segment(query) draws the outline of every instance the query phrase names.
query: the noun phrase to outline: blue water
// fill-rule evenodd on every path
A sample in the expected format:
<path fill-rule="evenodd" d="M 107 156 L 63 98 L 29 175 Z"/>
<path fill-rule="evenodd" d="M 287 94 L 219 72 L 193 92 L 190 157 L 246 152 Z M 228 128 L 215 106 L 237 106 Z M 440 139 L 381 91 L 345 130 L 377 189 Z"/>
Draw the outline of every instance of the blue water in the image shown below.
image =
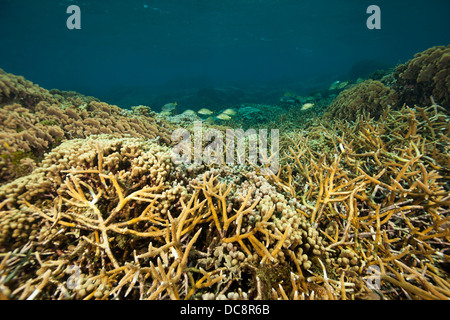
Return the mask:
<path fill-rule="evenodd" d="M 338 79 L 345 80 L 356 63 L 367 59 L 378 65 L 392 66 L 412 58 L 415 53 L 436 45 L 450 44 L 450 0 L 408 1 L 380 1 L 348 0 L 344 1 L 254 0 L 182 0 L 80 1 L 60 0 L 50 1 L 0 0 L 0 67 L 8 72 L 21 75 L 47 89 L 73 90 L 116 103 L 117 93 L 135 87 L 143 92 L 157 88 L 174 90 L 220 86 L 234 86 L 244 88 L 294 83 L 309 88 L 324 86 Z M 381 30 L 370 30 L 366 27 L 367 7 L 373 3 L 381 8 Z M 81 8 L 81 30 L 70 30 L 66 27 L 67 7 L 74 4 Z"/>

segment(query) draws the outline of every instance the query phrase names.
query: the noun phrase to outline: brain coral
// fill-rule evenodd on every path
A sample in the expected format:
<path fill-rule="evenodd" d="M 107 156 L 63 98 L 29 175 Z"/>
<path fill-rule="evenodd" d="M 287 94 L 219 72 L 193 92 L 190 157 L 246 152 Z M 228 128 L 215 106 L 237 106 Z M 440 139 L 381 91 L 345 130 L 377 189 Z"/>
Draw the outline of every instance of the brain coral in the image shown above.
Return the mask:
<path fill-rule="evenodd" d="M 395 76 L 397 80 L 396 89 L 399 93 L 401 102 L 405 103 L 411 106 L 415 105 L 426 106 L 431 104 L 430 96 L 432 95 L 437 103 L 450 110 L 450 97 L 448 88 L 450 88 L 450 45 L 445 46 L 436 46 L 416 54 L 414 59 L 409 60 L 406 64 L 398 66 L 395 71 Z"/>
<path fill-rule="evenodd" d="M 394 90 L 383 85 L 380 81 L 367 80 L 341 92 L 335 100 L 331 104 L 325 113 L 324 118 L 329 120 L 338 118 L 349 121 L 355 121 L 361 115 L 369 112 L 371 117 L 378 118 L 383 112 L 388 105 L 395 106 L 398 100 L 397 95 Z"/>

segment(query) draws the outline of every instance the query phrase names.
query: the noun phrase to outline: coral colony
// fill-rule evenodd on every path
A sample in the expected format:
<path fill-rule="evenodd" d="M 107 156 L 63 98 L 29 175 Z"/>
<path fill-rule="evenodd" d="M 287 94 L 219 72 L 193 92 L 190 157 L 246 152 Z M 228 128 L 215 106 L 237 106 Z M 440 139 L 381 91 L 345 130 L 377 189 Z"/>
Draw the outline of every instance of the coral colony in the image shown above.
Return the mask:
<path fill-rule="evenodd" d="M 194 137 L 194 146 L 192 149 L 191 135 L 189 130 L 181 128 L 175 130 L 172 134 L 172 141 L 179 142 L 172 148 L 172 161 L 176 164 L 190 164 L 193 162 L 199 165 L 203 162 L 207 165 L 218 164 L 224 164 L 224 159 L 227 165 L 231 165 L 238 164 L 243 165 L 247 162 L 253 165 L 260 163 L 265 174 L 277 174 L 279 167 L 279 132 L 276 128 L 271 130 L 271 152 L 269 157 L 268 148 L 268 141 L 267 130 L 263 129 L 259 129 L 259 135 L 254 129 L 249 129 L 245 132 L 241 129 L 226 129 L 226 139 L 224 140 L 223 133 L 217 129 L 209 128 L 203 133 L 202 126 L 202 122 L 196 120 L 193 127 Z M 209 142 L 203 151 L 203 141 Z M 245 151 L 248 150 L 248 157 Z"/>
<path fill-rule="evenodd" d="M 187 299 L 191 300 L 332 299 L 450 299 L 449 264 L 450 226 L 449 216 L 450 134 L 449 64 L 450 46 L 429 48 L 383 77 L 336 84 L 307 98 L 286 92 L 278 106 L 244 104 L 220 113 L 207 110 L 176 113 L 174 108 L 158 113 L 145 105 L 126 110 L 77 93 L 44 89 L 19 76 L 0 71 L 0 181 L 0 299 Z"/>

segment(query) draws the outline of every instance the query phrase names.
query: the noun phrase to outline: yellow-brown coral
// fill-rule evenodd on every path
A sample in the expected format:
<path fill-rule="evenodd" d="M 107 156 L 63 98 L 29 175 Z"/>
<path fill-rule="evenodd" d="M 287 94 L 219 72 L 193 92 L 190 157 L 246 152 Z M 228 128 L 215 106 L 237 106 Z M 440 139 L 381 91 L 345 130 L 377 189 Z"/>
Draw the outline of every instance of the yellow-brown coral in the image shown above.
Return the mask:
<path fill-rule="evenodd" d="M 371 80 L 367 80 L 341 92 L 335 100 L 331 104 L 326 111 L 324 115 L 325 118 L 330 120 L 339 119 L 350 121 L 354 121 L 367 112 L 372 117 L 376 118 L 380 117 L 388 106 L 396 107 L 398 102 L 397 93 L 393 90 L 383 85 L 380 81 Z"/>
<path fill-rule="evenodd" d="M 450 108 L 450 95 L 449 91 L 450 85 L 450 45 L 445 46 L 436 46 L 416 54 L 414 58 L 410 60 L 406 63 L 397 67 L 395 71 L 395 75 L 397 82 L 395 86 L 400 95 L 401 102 L 412 106 L 414 104 L 422 106 L 431 104 L 431 96 L 434 96 L 435 101 L 449 110 Z"/>
<path fill-rule="evenodd" d="M 57 97 L 58 103 L 43 101 L 25 107 L 16 101 L 9 101 L 2 114 L 13 120 L 3 143 L 4 149 L 16 148 L 21 140 L 13 132 L 18 124 L 39 137 L 50 151 L 29 165 L 29 171 L 0 187 L 0 297 L 10 299 L 371 299 L 450 299 L 448 275 L 450 232 L 448 217 L 450 198 L 448 186 L 450 161 L 449 138 L 450 132 L 448 111 L 431 98 L 430 106 L 390 107 L 385 103 L 395 95 L 377 82 L 369 81 L 340 97 L 340 103 L 354 95 L 355 101 L 369 94 L 365 90 L 372 86 L 381 90 L 371 98 L 371 104 L 381 106 L 375 119 L 366 109 L 353 118 L 317 118 L 308 128 L 281 134 L 280 170 L 277 175 L 263 176 L 257 167 L 242 165 L 173 164 L 171 158 L 171 147 L 159 144 L 155 123 L 148 108 L 135 108 L 137 115 L 97 101 L 72 95 Z M 63 134 L 65 139 L 56 146 L 41 127 L 46 125 Z M 64 127 L 50 123 L 26 126 L 44 114 L 63 121 Z M 96 135 L 112 125 L 137 134 L 130 136 L 120 134 Z M 88 135 L 78 129 L 80 125 L 93 129 Z M 140 133 L 147 120 L 151 128 Z M 125 121 L 115 122 L 121 111 Z M 375 277 L 380 282 L 374 286 L 369 281 Z M 75 100 L 68 104 L 63 103 L 69 96 Z M 83 102 L 81 106 L 72 105 L 74 101 Z"/>

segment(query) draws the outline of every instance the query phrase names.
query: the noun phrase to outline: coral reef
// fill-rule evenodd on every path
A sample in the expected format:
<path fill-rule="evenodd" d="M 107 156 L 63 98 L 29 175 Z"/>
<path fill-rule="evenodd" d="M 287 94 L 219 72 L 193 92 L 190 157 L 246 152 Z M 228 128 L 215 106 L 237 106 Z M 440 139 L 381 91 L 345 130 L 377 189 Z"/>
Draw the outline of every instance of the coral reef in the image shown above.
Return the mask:
<path fill-rule="evenodd" d="M 428 105 L 398 106 L 396 92 L 377 81 L 367 80 L 342 91 L 323 118 L 309 109 L 301 128 L 288 117 L 302 115 L 302 110 L 287 110 L 276 119 L 271 105 L 243 105 L 241 109 L 254 108 L 280 131 L 279 170 L 276 175 L 267 175 L 255 164 L 174 163 L 170 135 L 174 124 L 184 126 L 193 136 L 192 116 L 170 116 L 173 126 L 142 104 L 126 110 L 71 92 L 46 91 L 19 77 L 2 73 L 0 109 L 2 149 L 0 180 L 0 299 L 82 299 L 261 300 L 265 299 L 296 300 L 413 299 L 448 300 L 450 296 L 449 272 L 450 223 L 448 214 L 450 203 L 450 117 L 448 111 L 431 97 Z M 213 128 L 224 133 L 228 127 L 202 124 L 202 130 Z"/>
<path fill-rule="evenodd" d="M 187 114 L 181 113 L 183 114 L 179 114 L 172 116 L 164 116 L 156 115 L 157 118 L 162 118 L 166 120 L 168 122 L 174 125 L 176 125 L 182 127 L 187 127 L 193 125 L 195 121 L 202 121 L 202 119 L 196 114 Z"/>
<path fill-rule="evenodd" d="M 262 126 L 266 127 L 266 124 L 273 120 L 275 114 L 282 114 L 282 107 L 277 105 L 259 104 L 253 104 L 247 103 L 245 104 L 241 104 L 238 109 L 237 114 L 231 121 L 227 122 L 230 126 L 244 128 L 242 129 L 254 128 L 258 128 Z"/>
<path fill-rule="evenodd" d="M 327 272 L 328 280 L 351 279 L 365 270 L 377 270 L 382 281 L 381 290 L 376 292 L 384 299 L 412 299 L 448 299 L 450 295 L 448 288 L 448 271 L 445 266 L 449 263 L 448 247 L 450 235 L 448 226 L 449 192 L 448 186 L 450 157 L 448 139 L 450 133 L 448 124 L 449 116 L 445 109 L 434 103 L 428 107 L 403 108 L 398 111 L 387 109 L 378 121 L 364 117 L 355 124 L 336 120 L 333 124 L 326 122 L 320 128 L 326 138 L 323 143 L 328 148 L 311 149 L 309 141 L 310 135 L 315 134 L 316 130 L 306 131 L 291 135 L 289 150 L 285 155 L 286 164 L 282 172 L 274 179 L 278 186 L 298 198 L 309 210 L 308 215 L 311 222 L 330 243 L 325 248 L 339 257 L 330 263 L 334 266 Z M 346 294 L 341 289 L 340 298 L 345 298 Z M 401 288 L 403 292 L 398 292 L 395 288 Z"/>
<path fill-rule="evenodd" d="M 61 105 L 65 104 L 69 106 L 71 105 L 76 106 L 80 106 L 86 104 L 86 105 L 94 101 L 97 102 L 101 102 L 100 100 L 94 97 L 90 96 L 86 96 L 74 91 L 63 91 L 56 89 L 52 89 L 48 92 L 52 95 L 52 98 L 56 99 Z"/>
<path fill-rule="evenodd" d="M 0 187 L 0 200 L 9 199 L 13 204 L 21 200 L 34 201 L 37 195 L 56 193 L 60 194 L 64 184 L 66 170 L 79 170 L 87 168 L 94 168 L 97 164 L 97 151 L 101 146 L 104 152 L 102 165 L 110 171 L 117 173 L 121 181 L 130 185 L 135 179 L 138 183 L 145 173 L 156 178 L 159 182 L 162 170 L 156 171 L 152 169 L 155 159 L 150 155 L 148 150 L 158 150 L 156 156 L 161 157 L 158 151 L 164 149 L 152 140 L 144 140 L 137 138 L 119 138 L 110 135 L 90 136 L 85 139 L 74 139 L 64 142 L 47 154 L 38 167 L 32 173 L 17 179 Z M 46 199 L 42 195 L 40 199 Z"/>
<path fill-rule="evenodd" d="M 0 102 L 0 138 L 1 142 L 0 175 L 0 181 L 4 183 L 29 173 L 34 169 L 45 153 L 51 150 L 63 141 L 78 138 L 83 138 L 98 134 L 114 134 L 118 136 L 128 135 L 134 137 L 153 139 L 158 137 L 162 144 L 171 144 L 171 125 L 162 119 L 155 119 L 149 114 L 147 109 L 135 108 L 131 111 L 122 110 L 118 107 L 97 101 L 91 97 L 87 97 L 69 92 L 63 92 L 52 90 L 53 95 L 46 90 L 34 85 L 20 77 L 2 73 L 3 91 Z M 13 89 L 16 84 L 19 88 L 13 92 L 12 89 L 5 90 L 5 85 Z"/>
<path fill-rule="evenodd" d="M 445 46 L 436 46 L 416 54 L 414 58 L 396 68 L 395 73 L 396 82 L 395 86 L 397 91 L 400 92 L 400 98 L 401 102 L 412 106 L 416 104 L 420 106 L 430 105 L 431 101 L 430 97 L 433 96 L 436 102 L 450 110 L 450 97 L 449 93 L 450 83 L 450 45 Z"/>
<path fill-rule="evenodd" d="M 325 136 L 323 143 L 328 149 L 310 147 L 307 136 L 316 134 L 317 130 L 292 134 L 286 139 L 292 141 L 282 160 L 283 170 L 276 176 L 262 176 L 254 167 L 189 165 L 172 165 L 169 147 L 137 138 L 115 138 L 107 135 L 67 141 L 49 153 L 34 173 L 42 184 L 39 188 L 28 181 L 20 191 L 7 184 L 0 191 L 5 196 L 1 204 L 1 246 L 4 257 L 0 271 L 4 276 L 2 293 L 12 298 L 108 299 L 367 299 L 374 296 L 364 280 L 374 265 L 381 271 L 382 286 L 375 297 L 437 299 L 450 296 L 441 264 L 446 263 L 449 233 L 447 213 L 449 204 L 446 186 L 449 156 L 445 109 L 437 105 L 429 107 L 386 112 L 380 120 L 362 118 L 356 125 L 359 131 L 346 121 L 320 127 Z M 404 273 L 417 280 L 406 282 Z M 21 277 L 8 276 L 13 269 Z M 403 288 L 400 293 L 392 288 Z"/>
<path fill-rule="evenodd" d="M 0 105 L 8 104 L 14 102 L 19 103 L 28 108 L 34 106 L 37 102 L 42 101 L 54 100 L 48 90 L 42 88 L 21 76 L 17 76 L 6 72 L 2 69 L 0 69 Z"/>
<path fill-rule="evenodd" d="M 389 105 L 393 107 L 397 106 L 398 99 L 395 91 L 383 85 L 380 81 L 371 80 L 367 80 L 341 92 L 333 102 L 329 106 L 324 115 L 325 118 L 330 120 L 339 119 L 350 121 L 354 121 L 365 113 L 370 113 L 370 117 L 378 118 Z"/>
<path fill-rule="evenodd" d="M 383 73 L 382 69 L 383 70 L 389 69 L 389 65 L 380 61 L 370 59 L 366 59 L 357 62 L 353 65 L 348 74 L 348 78 L 354 80 L 361 78 L 368 78 L 376 80 L 380 78 L 375 75 L 378 73 Z"/>
<path fill-rule="evenodd" d="M 45 158 L 41 171 L 46 173 L 44 180 L 53 181 L 51 185 L 33 186 L 33 195 L 42 195 L 35 199 L 21 189 L 15 202 L 10 193 L 2 203 L 2 240 L 1 247 L 13 250 L 25 247 L 31 241 L 31 249 L 38 253 L 35 268 L 28 266 L 29 287 L 14 285 L 13 278 L 8 282 L 13 296 L 29 297 L 51 277 L 52 281 L 46 288 L 54 287 L 54 282 L 64 281 L 64 292 L 57 293 L 77 298 L 125 297 L 129 294 L 137 298 L 179 298 L 222 297 L 230 289 L 242 298 L 269 298 L 270 289 L 266 282 L 270 268 L 262 274 L 257 267 L 260 263 L 281 264 L 288 268 L 288 260 L 308 270 L 312 266 L 311 258 L 320 256 L 327 260 L 323 239 L 295 209 L 300 206 L 294 199 L 287 199 L 251 168 L 235 167 L 206 168 L 202 165 L 195 167 L 172 167 L 169 148 L 139 139 L 113 139 L 107 136 L 74 140 L 62 144 Z M 104 279 L 98 283 L 114 283 L 118 285 L 97 294 L 98 290 L 83 288 L 84 280 L 78 280 L 74 288 L 67 286 L 69 276 L 60 271 L 74 265 L 91 280 Z M 43 258 L 46 252 L 58 252 L 58 263 Z M 263 291 L 249 288 L 247 279 L 262 283 Z M 123 297 L 120 288 L 126 284 L 130 286 Z M 133 290 L 135 281 L 141 282 L 139 292 Z M 53 196 L 55 201 L 45 200 L 45 194 Z M 1 193 L 14 189 L 8 184 Z M 121 274 L 121 281 L 112 281 Z M 154 282 L 143 281 L 150 276 Z M 34 230 L 23 235 L 23 230 Z M 100 275 L 96 270 L 106 270 Z"/>

